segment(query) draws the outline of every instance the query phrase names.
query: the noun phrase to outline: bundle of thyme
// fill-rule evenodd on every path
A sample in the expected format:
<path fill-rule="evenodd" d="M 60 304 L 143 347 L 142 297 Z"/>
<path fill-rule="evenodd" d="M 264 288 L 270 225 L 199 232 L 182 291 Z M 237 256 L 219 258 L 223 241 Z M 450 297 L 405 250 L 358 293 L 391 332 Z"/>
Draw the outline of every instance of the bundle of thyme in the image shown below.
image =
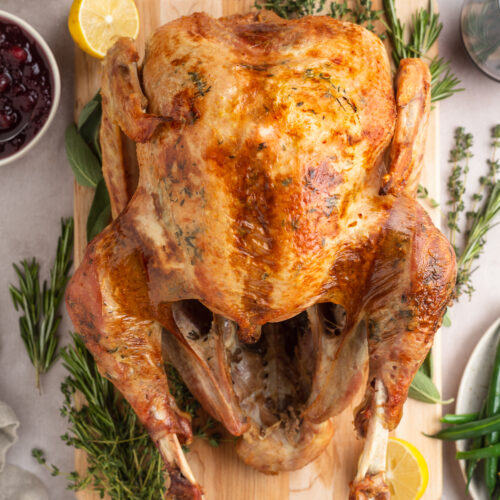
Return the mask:
<path fill-rule="evenodd" d="M 380 20 L 384 10 L 377 10 L 373 8 L 372 0 L 357 0 L 354 2 L 350 2 L 343 0 L 344 2 L 330 1 L 327 14 L 334 18 L 348 21 L 359 24 L 372 31 L 375 30 L 374 22 Z M 318 14 L 325 8 L 326 0 L 255 0 L 254 7 L 258 9 L 267 9 L 272 11 L 286 19 Z M 383 33 L 380 37 L 384 38 Z"/>
<path fill-rule="evenodd" d="M 40 391 L 40 376 L 48 371 L 57 359 L 58 336 L 57 331 L 61 318 L 58 312 L 69 277 L 69 273 L 72 263 L 71 257 L 73 245 L 73 219 L 61 220 L 61 234 L 58 240 L 55 260 L 50 272 L 50 283 L 45 282 L 40 287 L 39 264 L 34 257 L 31 261 L 25 260 L 13 266 L 18 278 L 18 286 L 10 285 L 9 290 L 16 311 L 21 311 L 22 315 L 19 319 L 20 334 L 29 357 L 35 369 L 36 386 Z"/>
<path fill-rule="evenodd" d="M 351 8 L 346 0 L 342 2 L 331 1 L 329 15 L 334 18 L 349 21 L 363 26 L 370 31 L 375 31 L 375 26 L 373 23 L 380 20 L 384 10 L 377 10 L 373 8 L 372 0 L 356 0 L 356 1 Z M 385 38 L 385 34 L 383 33 L 378 36 L 383 39 Z"/>
<path fill-rule="evenodd" d="M 450 161 L 453 166 L 448 182 L 449 202 L 451 209 L 447 215 L 448 225 L 450 232 L 450 240 L 454 246 L 457 257 L 457 280 L 455 289 L 457 298 L 464 294 L 470 297 L 474 290 L 471 277 L 473 272 L 477 269 L 472 267 L 484 249 L 487 233 L 499 222 L 493 222 L 500 213 L 500 180 L 496 178 L 500 170 L 500 161 L 496 158 L 497 150 L 500 146 L 500 124 L 491 129 L 492 151 L 491 159 L 487 160 L 488 170 L 486 175 L 480 177 L 479 181 L 480 185 L 479 190 L 472 195 L 472 205 L 471 210 L 465 213 L 465 221 L 461 216 L 465 209 L 466 180 L 469 169 L 469 160 L 472 156 L 471 149 L 473 142 L 472 134 L 468 133 L 461 127 L 456 129 L 455 136 L 455 144 L 451 152 Z M 457 233 L 463 233 L 464 238 L 460 246 L 457 241 Z M 459 228 L 462 222 L 462 230 Z"/>
<path fill-rule="evenodd" d="M 282 17 L 287 19 L 293 17 L 300 17 L 308 15 L 312 15 L 320 13 L 325 6 L 326 0 L 255 0 L 254 7 L 258 9 L 265 9 L 270 10 Z"/>

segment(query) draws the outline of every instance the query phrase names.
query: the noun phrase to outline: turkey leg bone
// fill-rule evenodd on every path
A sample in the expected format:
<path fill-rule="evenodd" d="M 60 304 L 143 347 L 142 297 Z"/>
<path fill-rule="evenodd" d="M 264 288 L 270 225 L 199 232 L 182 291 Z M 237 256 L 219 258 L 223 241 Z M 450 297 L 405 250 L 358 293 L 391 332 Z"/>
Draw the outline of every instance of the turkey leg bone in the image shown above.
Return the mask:
<path fill-rule="evenodd" d="M 390 197 L 397 196 L 390 218 L 382 232 L 380 248 L 369 283 L 366 312 L 367 316 L 370 371 L 365 399 L 354 420 L 359 433 L 367 439 L 360 459 L 358 473 L 351 487 L 351 499 L 374 498 L 378 500 L 391 497 L 385 481 L 385 467 L 388 432 L 396 427 L 402 417 L 402 406 L 406 398 L 410 384 L 416 372 L 428 353 L 444 312 L 452 295 L 456 266 L 453 252 L 447 240 L 433 225 L 430 219 L 414 198 L 421 168 L 430 102 L 430 76 L 427 68 L 420 60 L 408 59 L 402 61 L 398 75 L 396 128 L 390 152 L 389 173 L 384 176 L 381 194 Z"/>

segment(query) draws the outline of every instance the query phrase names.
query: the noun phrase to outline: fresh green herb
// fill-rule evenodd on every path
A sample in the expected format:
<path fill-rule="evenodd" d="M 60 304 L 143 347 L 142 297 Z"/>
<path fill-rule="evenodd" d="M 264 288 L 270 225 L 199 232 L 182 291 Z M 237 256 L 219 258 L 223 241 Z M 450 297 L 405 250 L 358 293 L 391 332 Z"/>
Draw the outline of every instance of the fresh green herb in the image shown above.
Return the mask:
<path fill-rule="evenodd" d="M 111 219 L 111 208 L 109 194 L 103 177 L 97 185 L 93 200 L 87 219 L 87 241 L 89 242 L 101 232 L 108 224 Z"/>
<path fill-rule="evenodd" d="M 353 7 L 349 7 L 347 0 L 345 0 L 341 3 L 335 1 L 331 2 L 329 15 L 334 18 L 355 23 L 363 26 L 367 29 L 374 32 L 375 28 L 374 22 L 379 21 L 384 11 L 373 9 L 372 0 L 356 0 Z M 380 38 L 384 39 L 386 34 L 380 34 Z"/>
<path fill-rule="evenodd" d="M 451 320 L 449 312 L 449 310 L 447 310 L 444 315 L 442 321 L 442 326 L 449 327 L 451 326 Z"/>
<path fill-rule="evenodd" d="M 425 403 L 436 404 L 447 404 L 452 403 L 453 399 L 442 401 L 438 390 L 430 377 L 421 370 L 418 370 L 415 376 L 410 387 L 408 395 L 412 398 Z"/>
<path fill-rule="evenodd" d="M 52 464 L 48 465 L 43 450 L 37 448 L 33 448 L 31 452 L 33 458 L 35 458 L 37 462 L 41 465 L 45 466 L 49 471 L 52 476 L 57 476 L 61 475 L 60 469 L 56 466 Z M 67 475 L 71 475 L 71 478 L 77 478 L 76 471 Z"/>
<path fill-rule="evenodd" d="M 103 230 L 111 219 L 111 207 L 109 195 L 102 173 L 102 158 L 99 137 L 99 133 L 102 117 L 102 105 L 101 96 L 98 91 L 95 96 L 86 104 L 79 115 L 78 127 L 71 123 L 66 129 L 66 149 L 68 158 L 78 183 L 84 186 L 95 188 L 95 194 L 87 220 L 87 241 L 89 242 Z"/>
<path fill-rule="evenodd" d="M 454 137 L 454 145 L 450 152 L 449 162 L 453 165 L 447 184 L 449 199 L 446 203 L 451 207 L 447 215 L 447 224 L 450 231 L 449 239 L 455 250 L 457 257 L 457 279 L 455 289 L 455 294 L 457 298 L 464 294 L 471 296 L 474 291 L 471 276 L 476 268 L 472 268 L 472 264 L 477 260 L 484 249 L 487 234 L 496 224 L 495 219 L 500 212 L 500 180 L 495 179 L 500 171 L 500 161 L 496 158 L 497 150 L 500 146 L 500 125 L 496 125 L 491 131 L 492 145 L 492 154 L 491 159 L 487 160 L 488 170 L 486 175 L 480 177 L 480 190 L 472 195 L 472 209 L 466 213 L 465 229 L 461 216 L 465 211 L 465 199 L 467 175 L 470 167 L 469 163 L 472 156 L 473 136 L 462 127 L 456 129 Z M 428 198 L 428 191 L 420 185 L 417 194 L 420 198 Z M 448 310 L 443 319 L 443 326 L 451 326 Z M 464 241 L 461 247 L 457 242 L 457 234 L 464 232 Z M 410 388 L 409 396 L 413 397 L 417 395 L 417 391 Z"/>
<path fill-rule="evenodd" d="M 265 9 L 273 11 L 278 15 L 284 18 L 299 17 L 317 14 L 325 7 L 326 0 L 255 0 L 254 7 L 258 9 Z"/>
<path fill-rule="evenodd" d="M 461 83 L 460 79 L 455 75 L 452 72 L 450 68 L 450 62 L 441 57 L 442 58 L 436 57 L 431 60 L 429 67 L 431 75 L 431 101 L 434 102 L 446 99 L 452 96 L 456 93 L 465 90 L 459 87 Z"/>
<path fill-rule="evenodd" d="M 466 176 L 469 168 L 468 159 L 472 157 L 470 150 L 472 143 L 472 135 L 465 133 L 464 128 L 458 128 L 455 135 L 455 144 L 451 154 L 451 159 L 453 166 L 448 183 L 451 209 L 448 215 L 448 225 L 450 229 L 450 239 L 455 249 L 457 256 L 457 273 L 456 294 L 458 298 L 465 293 L 470 297 L 474 290 L 471 278 L 472 274 L 476 268 L 472 268 L 472 264 L 477 260 L 484 249 L 487 234 L 496 224 L 495 219 L 500 212 L 500 180 L 495 179 L 500 169 L 500 163 L 496 156 L 496 152 L 500 145 L 500 124 L 492 128 L 492 157 L 487 161 L 488 171 L 485 176 L 480 177 L 480 190 L 472 195 L 472 209 L 466 213 L 466 220 L 463 245 L 459 246 L 456 241 L 456 234 L 460 232 L 459 223 L 460 214 L 464 211 L 464 198 L 466 186 Z"/>
<path fill-rule="evenodd" d="M 78 126 L 78 132 L 82 137 L 86 143 L 90 145 L 93 151 L 100 161 L 102 161 L 99 137 L 100 126 L 102 117 L 102 101 L 100 92 L 97 92 L 93 98 L 86 104 L 79 115 Z"/>
<path fill-rule="evenodd" d="M 372 0 L 356 0 L 352 5 L 346 0 L 341 1 L 343 2 L 331 1 L 326 13 L 333 18 L 351 22 L 362 25 L 371 31 L 375 31 L 374 22 L 380 20 L 383 10 L 379 10 L 373 9 Z M 286 19 L 318 14 L 325 8 L 326 0 L 256 0 L 254 6 L 258 9 L 267 9 L 272 11 Z M 386 38 L 383 33 L 380 38 Z"/>
<path fill-rule="evenodd" d="M 429 192 L 427 188 L 419 184 L 418 187 L 417 192 L 417 196 L 419 199 L 423 199 L 427 201 L 431 207 L 432 208 L 436 208 L 440 205 L 439 204 L 436 200 L 429 196 Z"/>
<path fill-rule="evenodd" d="M 207 82 L 196 72 L 188 72 L 188 74 L 195 85 L 197 89 L 197 95 L 201 96 L 205 96 L 211 89 L 211 85 L 210 87 Z"/>
<path fill-rule="evenodd" d="M 44 282 L 42 287 L 40 286 L 39 265 L 35 258 L 30 261 L 24 260 L 19 265 L 13 264 L 19 283 L 18 287 L 10 285 L 9 289 L 15 309 L 22 312 L 19 322 L 21 336 L 31 361 L 35 369 L 36 385 L 40 391 L 40 375 L 46 372 L 54 363 L 57 358 L 57 352 L 58 340 L 57 331 L 61 318 L 58 311 L 69 276 L 69 272 L 72 264 L 71 257 L 73 245 L 73 219 L 61 220 L 61 235 L 58 240 L 56 255 L 54 263 L 50 273 L 50 283 Z"/>
<path fill-rule="evenodd" d="M 102 177 L 102 174 L 100 162 L 82 136 L 78 134 L 77 130 L 74 124 L 70 124 L 66 129 L 65 140 L 66 153 L 76 179 L 78 183 L 84 186 L 95 188 Z"/>
<path fill-rule="evenodd" d="M 387 32 L 393 48 L 392 55 L 396 68 L 402 59 L 410 57 L 424 57 L 438 38 L 443 26 L 439 19 L 439 14 L 434 12 L 431 0 L 427 9 L 420 9 L 413 13 L 411 27 L 402 24 L 397 15 L 394 0 L 383 0 L 384 11 L 388 22 Z M 458 87 L 460 81 L 450 70 L 449 63 L 442 58 L 435 58 L 431 60 L 429 68 L 431 73 L 431 101 L 433 102 L 447 98 L 464 89 Z"/>
<path fill-rule="evenodd" d="M 90 101 L 88 101 L 82 109 L 79 116 L 77 125 L 79 133 L 87 126 L 91 120 L 91 117 L 95 115 L 100 118 L 101 114 L 102 99 L 99 90 Z"/>
<path fill-rule="evenodd" d="M 180 409 L 191 415 L 192 419 L 192 428 L 194 437 L 205 439 L 213 446 L 218 446 L 221 440 L 220 433 L 216 432 L 217 422 L 210 417 L 202 414 L 203 410 L 201 405 L 195 398 L 184 383 L 180 375 L 173 365 L 167 364 L 165 368 L 169 384 L 170 391 Z"/>
<path fill-rule="evenodd" d="M 449 198 L 447 204 L 451 206 L 451 210 L 447 213 L 447 224 L 450 231 L 450 241 L 458 255 L 458 249 L 456 245 L 456 235 L 460 232 L 460 228 L 458 224 L 460 215 L 465 209 L 464 197 L 466 186 L 467 175 L 469 171 L 469 161 L 473 156 L 471 149 L 473 145 L 473 137 L 471 133 L 466 133 L 464 127 L 458 127 L 455 132 L 455 146 L 451 149 L 449 162 L 454 165 L 448 179 L 447 186 Z"/>

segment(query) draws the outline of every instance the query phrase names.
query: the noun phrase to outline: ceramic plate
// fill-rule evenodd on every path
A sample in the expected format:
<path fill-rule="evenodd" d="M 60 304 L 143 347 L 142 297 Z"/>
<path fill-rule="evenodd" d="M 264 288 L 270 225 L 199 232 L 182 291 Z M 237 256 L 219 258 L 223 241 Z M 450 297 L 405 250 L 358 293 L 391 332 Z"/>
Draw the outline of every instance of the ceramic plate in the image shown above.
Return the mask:
<path fill-rule="evenodd" d="M 479 411 L 485 398 L 488 386 L 496 351 L 497 344 L 500 338 L 500 332 L 496 331 L 500 324 L 500 317 L 490 327 L 481 338 L 472 353 L 467 364 L 460 383 L 456 404 L 456 414 L 469 413 Z M 483 481 L 474 478 L 472 482 L 469 490 L 471 497 L 475 500 L 486 500 L 490 498 Z M 468 448 L 468 441 L 457 441 L 457 450 L 462 451 Z M 460 465 L 465 478 L 465 461 L 461 460 Z M 476 476 L 481 477 L 481 470 Z"/>

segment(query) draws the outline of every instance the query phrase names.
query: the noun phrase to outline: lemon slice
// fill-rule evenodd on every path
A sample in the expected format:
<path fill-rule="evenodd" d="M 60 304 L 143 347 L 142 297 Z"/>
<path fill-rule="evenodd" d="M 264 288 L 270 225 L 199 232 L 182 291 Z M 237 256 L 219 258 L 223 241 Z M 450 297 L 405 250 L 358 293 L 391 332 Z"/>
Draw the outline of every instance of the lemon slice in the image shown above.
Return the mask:
<path fill-rule="evenodd" d="M 392 500 L 416 500 L 422 497 L 426 489 L 428 482 L 428 468 L 425 459 L 415 446 L 401 439 L 392 437 L 389 439 L 387 453 L 387 465 L 386 480 L 389 486 Z"/>
<path fill-rule="evenodd" d="M 84 51 L 97 58 L 103 58 L 107 51 L 111 47 L 118 37 L 127 37 L 136 38 L 139 31 L 139 16 L 134 0 L 74 0 L 69 14 L 68 25 L 71 35 L 78 46 Z"/>

